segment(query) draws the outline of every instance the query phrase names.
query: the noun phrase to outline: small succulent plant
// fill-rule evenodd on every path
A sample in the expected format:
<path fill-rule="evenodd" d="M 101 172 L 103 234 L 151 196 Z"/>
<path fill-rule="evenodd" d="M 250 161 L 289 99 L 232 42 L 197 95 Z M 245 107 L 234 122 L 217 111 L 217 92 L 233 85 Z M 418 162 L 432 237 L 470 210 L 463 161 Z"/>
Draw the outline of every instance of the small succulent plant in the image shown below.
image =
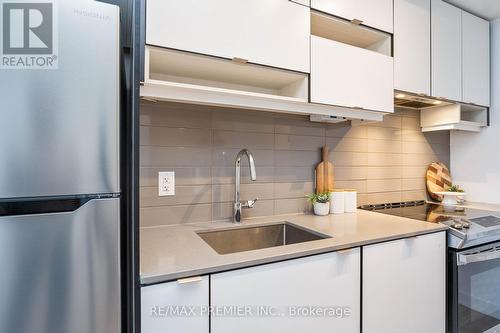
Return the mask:
<path fill-rule="evenodd" d="M 307 197 L 309 202 L 313 203 L 327 203 L 330 201 L 331 195 L 329 192 L 326 192 L 322 193 L 313 193 L 308 195 Z"/>
<path fill-rule="evenodd" d="M 465 190 L 461 189 L 459 185 L 453 185 L 447 190 L 450 192 L 454 192 L 463 193 L 464 191 Z"/>

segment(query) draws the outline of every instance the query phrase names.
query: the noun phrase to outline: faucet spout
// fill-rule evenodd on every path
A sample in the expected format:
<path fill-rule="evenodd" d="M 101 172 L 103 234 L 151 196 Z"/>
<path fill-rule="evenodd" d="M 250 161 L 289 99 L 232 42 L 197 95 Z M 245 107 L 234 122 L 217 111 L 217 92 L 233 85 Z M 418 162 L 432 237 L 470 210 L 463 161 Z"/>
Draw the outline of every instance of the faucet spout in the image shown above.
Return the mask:
<path fill-rule="evenodd" d="M 237 155 L 235 163 L 235 199 L 234 206 L 233 223 L 241 222 L 241 212 L 242 208 L 253 208 L 254 203 L 257 201 L 257 198 L 253 200 L 250 200 L 245 203 L 240 202 L 240 194 L 241 172 L 241 159 L 243 156 L 247 156 L 249 163 L 250 173 L 250 177 L 252 181 L 256 181 L 256 176 L 255 161 L 253 156 L 251 152 L 246 149 L 242 149 Z"/>

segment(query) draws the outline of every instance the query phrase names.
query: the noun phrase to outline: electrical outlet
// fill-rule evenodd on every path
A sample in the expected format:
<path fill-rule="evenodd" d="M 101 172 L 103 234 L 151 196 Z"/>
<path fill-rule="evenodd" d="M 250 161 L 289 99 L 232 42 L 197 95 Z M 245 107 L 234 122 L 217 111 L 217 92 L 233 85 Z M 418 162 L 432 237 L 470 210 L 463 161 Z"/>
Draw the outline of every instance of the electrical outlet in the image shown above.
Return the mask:
<path fill-rule="evenodd" d="M 175 194 L 175 172 L 159 172 L 158 183 L 159 188 L 159 192 L 158 195 L 161 196 L 174 196 Z"/>

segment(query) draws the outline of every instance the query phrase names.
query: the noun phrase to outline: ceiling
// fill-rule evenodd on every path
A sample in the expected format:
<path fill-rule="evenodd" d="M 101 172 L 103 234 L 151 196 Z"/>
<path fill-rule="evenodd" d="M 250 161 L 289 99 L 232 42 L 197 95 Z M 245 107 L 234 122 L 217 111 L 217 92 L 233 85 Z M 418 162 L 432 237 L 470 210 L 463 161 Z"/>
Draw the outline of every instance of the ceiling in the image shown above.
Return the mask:
<path fill-rule="evenodd" d="M 500 17 L 500 0 L 445 0 L 445 1 L 455 5 L 465 10 L 482 17 L 489 20 L 493 20 Z"/>

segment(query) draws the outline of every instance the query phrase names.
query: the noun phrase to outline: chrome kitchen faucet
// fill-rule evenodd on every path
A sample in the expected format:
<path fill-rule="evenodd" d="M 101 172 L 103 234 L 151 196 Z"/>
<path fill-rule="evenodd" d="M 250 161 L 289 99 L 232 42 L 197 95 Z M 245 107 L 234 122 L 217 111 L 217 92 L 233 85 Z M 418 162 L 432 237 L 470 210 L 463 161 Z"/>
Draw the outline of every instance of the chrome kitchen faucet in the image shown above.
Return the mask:
<path fill-rule="evenodd" d="M 258 198 L 251 200 L 240 202 L 240 189 L 241 167 L 241 156 L 246 155 L 249 161 L 250 175 L 252 181 L 256 181 L 256 175 L 254 159 L 252 153 L 246 149 L 242 149 L 236 157 L 235 166 L 235 198 L 234 207 L 233 222 L 237 223 L 241 222 L 241 212 L 242 208 L 253 208 Z"/>

